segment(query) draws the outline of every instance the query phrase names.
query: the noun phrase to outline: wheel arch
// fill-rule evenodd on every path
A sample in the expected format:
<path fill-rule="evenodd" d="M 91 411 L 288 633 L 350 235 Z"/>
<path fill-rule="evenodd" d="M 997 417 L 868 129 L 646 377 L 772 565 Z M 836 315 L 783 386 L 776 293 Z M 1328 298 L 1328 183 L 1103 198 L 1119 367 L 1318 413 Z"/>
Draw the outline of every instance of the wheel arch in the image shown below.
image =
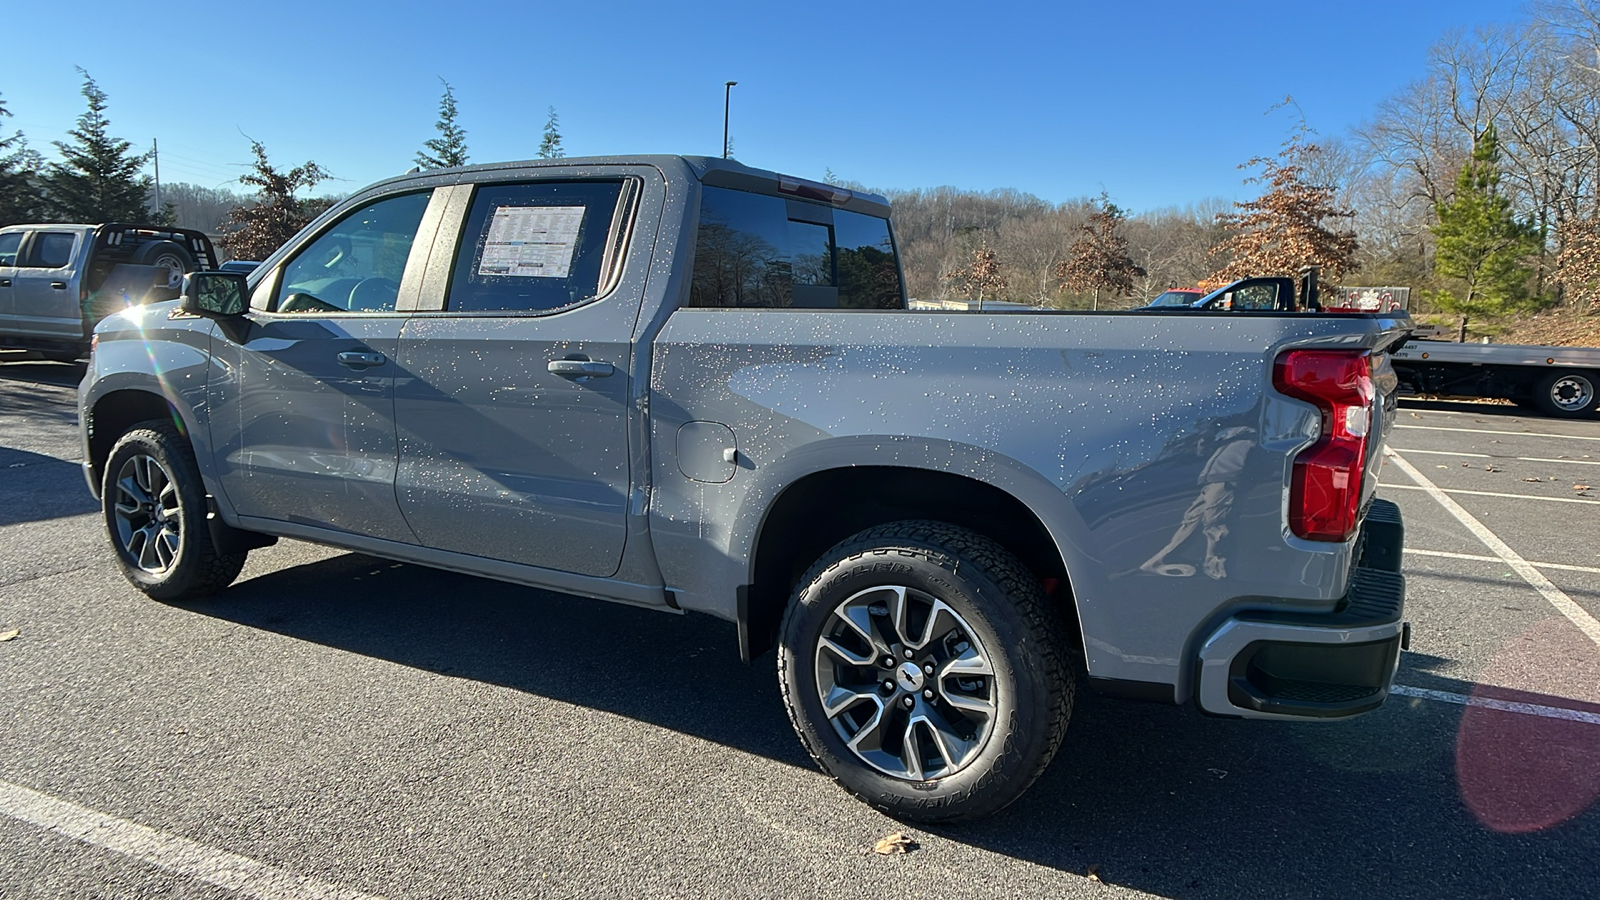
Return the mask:
<path fill-rule="evenodd" d="M 768 505 L 752 543 L 749 582 L 738 590 L 738 621 L 741 658 L 749 662 L 772 648 L 796 580 L 828 549 L 861 530 L 901 520 L 931 519 L 966 528 L 995 540 L 1018 557 L 1042 583 L 1081 653 L 1082 635 L 1066 554 L 1044 517 L 1011 491 L 968 474 L 906 465 L 869 465 L 826 468 L 805 474 L 787 485 Z M 1038 478 L 1064 505 L 1067 501 L 1057 488 Z"/>
<path fill-rule="evenodd" d="M 192 429 L 175 404 L 162 394 L 139 388 L 122 388 L 100 394 L 83 412 L 83 425 L 88 462 L 97 496 L 99 485 L 103 483 L 105 465 L 115 444 L 132 426 L 141 422 L 158 419 L 171 421 L 193 446 Z"/>

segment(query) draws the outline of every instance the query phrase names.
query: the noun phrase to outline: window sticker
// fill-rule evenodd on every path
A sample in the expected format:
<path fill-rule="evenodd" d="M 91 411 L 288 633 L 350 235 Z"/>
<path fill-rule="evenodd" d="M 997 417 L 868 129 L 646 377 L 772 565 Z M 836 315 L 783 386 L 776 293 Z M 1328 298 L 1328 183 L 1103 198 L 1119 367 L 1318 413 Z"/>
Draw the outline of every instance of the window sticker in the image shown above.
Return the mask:
<path fill-rule="evenodd" d="M 565 278 L 569 275 L 586 206 L 546 206 L 518 207 L 503 206 L 495 208 L 480 258 L 477 275 L 488 276 Z"/>

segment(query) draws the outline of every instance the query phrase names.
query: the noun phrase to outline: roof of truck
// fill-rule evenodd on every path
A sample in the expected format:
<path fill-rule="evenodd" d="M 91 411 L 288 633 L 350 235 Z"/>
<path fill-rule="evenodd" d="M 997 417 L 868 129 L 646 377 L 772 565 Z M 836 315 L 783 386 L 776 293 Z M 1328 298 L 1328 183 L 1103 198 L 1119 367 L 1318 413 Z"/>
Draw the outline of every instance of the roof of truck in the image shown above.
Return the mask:
<path fill-rule="evenodd" d="M 453 168 L 418 170 L 377 183 L 373 187 L 399 180 L 463 173 L 540 168 L 582 169 L 605 166 L 634 165 L 652 166 L 669 175 L 686 170 L 703 184 L 784 194 L 869 214 L 884 216 L 889 215 L 889 201 L 880 195 L 823 183 L 749 166 L 736 160 L 704 156 L 646 154 L 556 158 L 484 163 Z"/>

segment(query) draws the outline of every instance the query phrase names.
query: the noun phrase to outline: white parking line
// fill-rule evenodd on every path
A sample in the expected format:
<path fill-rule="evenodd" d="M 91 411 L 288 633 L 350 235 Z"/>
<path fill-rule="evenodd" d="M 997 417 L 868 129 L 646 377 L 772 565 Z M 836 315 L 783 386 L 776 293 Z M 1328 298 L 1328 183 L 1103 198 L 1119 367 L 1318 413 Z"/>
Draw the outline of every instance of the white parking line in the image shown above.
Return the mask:
<path fill-rule="evenodd" d="M 1500 431 L 1496 430 L 1451 428 L 1432 426 L 1397 424 L 1394 428 L 1401 429 L 1425 430 L 1479 434 L 1510 435 L 1517 436 L 1554 438 L 1567 440 L 1600 441 L 1600 436 L 1584 436 L 1526 432 Z"/>
<path fill-rule="evenodd" d="M 1428 550 L 1405 547 L 1403 553 L 1417 555 L 1499 563 L 1503 561 L 1499 556 L 1492 556 Z M 1530 561 L 1529 564 L 1537 568 L 1546 569 L 1552 569 L 1600 574 L 1600 567 L 1595 567 Z"/>
<path fill-rule="evenodd" d="M 1555 502 L 1585 504 L 1600 504 L 1600 499 L 1555 497 L 1459 489 L 1440 489 L 1435 487 L 1431 488 L 1447 494 L 1453 494 Z M 1412 490 L 1430 490 L 1430 488 L 1414 485 L 1407 485 L 1384 482 L 1378 486 L 1383 489 Z"/>
<path fill-rule="evenodd" d="M 297 875 L 275 867 L 66 801 L 7 781 L 0 781 L 0 814 L 25 822 L 62 836 L 137 859 L 148 864 L 260 900 L 378 900 L 375 896 L 337 887 L 306 876 Z"/>
<path fill-rule="evenodd" d="M 1596 644 L 1600 646 L 1600 623 L 1459 504 L 1401 456 L 1386 447 L 1385 455 L 1393 461 L 1482 542 L 1542 595 Z"/>
<path fill-rule="evenodd" d="M 1556 719 L 1600 725 L 1600 714 L 1579 710 L 1504 700 L 1488 697 L 1478 697 L 1395 684 L 1390 688 L 1391 695 L 1411 697 L 1468 706 L 1486 708 Z"/>
<path fill-rule="evenodd" d="M 1394 452 L 1419 454 L 1442 455 L 1456 457 L 1463 457 L 1512 460 L 1523 461 L 1600 466 L 1600 460 L 1585 460 L 1562 458 L 1549 458 L 1498 456 L 1484 453 L 1472 453 L 1452 451 L 1426 450 L 1411 448 L 1400 448 L 1396 447 Z"/>

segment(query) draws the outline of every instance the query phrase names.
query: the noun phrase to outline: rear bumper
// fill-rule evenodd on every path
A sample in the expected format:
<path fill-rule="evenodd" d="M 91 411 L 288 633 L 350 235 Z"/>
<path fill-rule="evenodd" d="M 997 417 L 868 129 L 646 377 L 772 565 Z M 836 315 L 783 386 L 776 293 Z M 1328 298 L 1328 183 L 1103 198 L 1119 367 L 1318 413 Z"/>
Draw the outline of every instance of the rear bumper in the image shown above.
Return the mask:
<path fill-rule="evenodd" d="M 1272 719 L 1343 718 L 1370 711 L 1386 700 L 1402 645 L 1408 641 L 1409 630 L 1403 619 L 1405 584 L 1400 572 L 1403 526 L 1398 507 L 1387 501 L 1375 500 L 1362 527 L 1361 550 L 1346 596 L 1332 613 L 1306 613 L 1265 610 L 1242 611 L 1224 620 L 1201 646 L 1196 700 L 1201 710 L 1212 715 Z"/>

